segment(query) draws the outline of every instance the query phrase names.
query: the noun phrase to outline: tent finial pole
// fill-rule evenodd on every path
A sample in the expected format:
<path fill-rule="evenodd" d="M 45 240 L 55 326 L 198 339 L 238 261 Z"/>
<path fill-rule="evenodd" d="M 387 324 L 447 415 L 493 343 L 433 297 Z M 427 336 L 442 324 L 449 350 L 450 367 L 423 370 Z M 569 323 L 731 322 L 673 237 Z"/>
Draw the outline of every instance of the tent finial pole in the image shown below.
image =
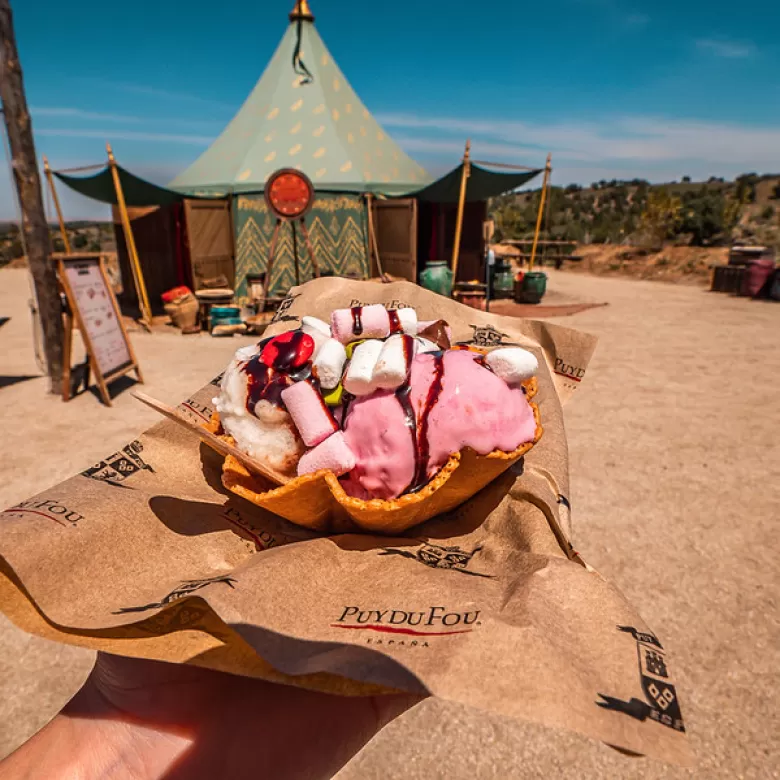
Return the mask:
<path fill-rule="evenodd" d="M 462 163 L 463 164 L 460 191 L 457 214 L 455 234 L 453 246 L 452 264 L 453 284 L 453 290 L 457 282 L 457 276 L 462 227 L 467 185 L 467 181 L 470 174 L 470 139 L 467 139 Z"/>
<path fill-rule="evenodd" d="M 533 271 L 537 250 L 545 202 L 551 170 L 551 152 L 547 157 L 542 187 L 538 212 L 535 230 L 529 266 L 529 270 Z"/>
<path fill-rule="evenodd" d="M 53 175 L 46 156 L 43 157 L 44 173 L 46 178 L 52 195 L 52 199 L 57 213 L 58 221 L 62 239 L 66 253 L 70 255 L 72 252 L 60 204 L 53 180 Z"/>
<path fill-rule="evenodd" d="M 115 158 L 110 144 L 106 143 L 106 148 L 108 156 L 109 166 L 112 176 L 126 244 L 131 263 L 132 270 L 141 313 L 141 321 L 151 332 L 152 314 L 145 283 L 132 230 Z"/>

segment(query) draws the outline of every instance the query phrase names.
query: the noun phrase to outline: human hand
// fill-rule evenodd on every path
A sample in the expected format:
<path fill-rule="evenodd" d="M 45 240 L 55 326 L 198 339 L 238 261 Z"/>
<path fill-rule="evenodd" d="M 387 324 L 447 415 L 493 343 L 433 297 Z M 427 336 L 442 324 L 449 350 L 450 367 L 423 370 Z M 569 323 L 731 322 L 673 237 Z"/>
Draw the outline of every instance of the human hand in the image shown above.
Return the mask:
<path fill-rule="evenodd" d="M 94 668 L 83 687 L 54 720 L 0 766 L 0 779 L 32 778 L 143 779 L 284 778 L 307 780 L 331 777 L 386 724 L 418 701 L 419 697 L 403 695 L 347 697 L 318 693 L 184 665 L 99 654 Z"/>

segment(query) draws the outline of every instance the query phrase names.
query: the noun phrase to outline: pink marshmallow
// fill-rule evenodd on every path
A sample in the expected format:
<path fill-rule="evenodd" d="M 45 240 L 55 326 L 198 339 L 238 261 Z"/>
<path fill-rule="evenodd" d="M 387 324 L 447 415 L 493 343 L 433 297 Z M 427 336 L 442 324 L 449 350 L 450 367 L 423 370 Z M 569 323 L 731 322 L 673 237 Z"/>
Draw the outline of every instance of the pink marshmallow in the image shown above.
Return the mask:
<path fill-rule="evenodd" d="M 390 334 L 390 318 L 384 306 L 380 304 L 374 304 L 363 307 L 357 307 L 354 312 L 350 309 L 338 309 L 333 311 L 331 315 L 331 324 L 332 336 L 345 345 L 359 339 L 384 339 Z"/>
<path fill-rule="evenodd" d="M 281 397 L 304 443 L 313 448 L 338 430 L 338 426 L 319 392 L 308 381 L 299 381 L 281 391 Z"/>
<path fill-rule="evenodd" d="M 298 462 L 297 471 L 299 476 L 309 473 L 313 473 L 322 470 L 330 470 L 338 477 L 354 469 L 356 463 L 354 454 L 346 442 L 342 432 L 339 431 L 330 436 L 317 446 L 305 453 Z"/>

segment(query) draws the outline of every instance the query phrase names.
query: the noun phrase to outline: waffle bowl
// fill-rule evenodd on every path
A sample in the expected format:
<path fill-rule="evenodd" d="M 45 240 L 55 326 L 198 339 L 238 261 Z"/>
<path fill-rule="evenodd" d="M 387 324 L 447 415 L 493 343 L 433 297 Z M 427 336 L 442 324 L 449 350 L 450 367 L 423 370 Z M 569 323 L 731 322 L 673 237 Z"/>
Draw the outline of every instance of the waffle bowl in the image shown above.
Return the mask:
<path fill-rule="evenodd" d="M 467 447 L 452 455 L 436 475 L 420 491 L 388 500 L 374 499 L 366 501 L 349 496 L 332 471 L 324 470 L 294 478 L 284 485 L 276 486 L 267 479 L 252 473 L 232 455 L 226 456 L 222 470 L 222 483 L 231 492 L 298 525 L 322 532 L 333 533 L 360 531 L 378 534 L 398 534 L 437 515 L 451 510 L 463 503 L 523 457 L 539 440 L 543 432 L 537 404 L 531 400 L 537 393 L 536 377 L 522 383 L 536 422 L 535 438 L 511 452 L 496 450 L 483 457 Z M 222 432 L 218 416 L 215 412 L 208 429 L 215 434 Z M 233 444 L 232 437 L 222 435 L 223 440 Z"/>

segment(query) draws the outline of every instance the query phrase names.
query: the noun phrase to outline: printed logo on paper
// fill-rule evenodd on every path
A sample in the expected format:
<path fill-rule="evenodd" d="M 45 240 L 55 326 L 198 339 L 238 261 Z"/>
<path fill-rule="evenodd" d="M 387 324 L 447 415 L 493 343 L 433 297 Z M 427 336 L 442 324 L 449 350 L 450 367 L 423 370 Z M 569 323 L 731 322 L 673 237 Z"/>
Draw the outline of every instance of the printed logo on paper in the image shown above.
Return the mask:
<path fill-rule="evenodd" d="M 279 545 L 287 543 L 288 539 L 283 537 L 278 537 L 265 530 L 256 528 L 247 521 L 235 507 L 226 506 L 221 514 L 223 518 L 242 533 L 249 537 L 254 544 L 257 551 L 263 551 Z"/>
<path fill-rule="evenodd" d="M 456 546 L 444 547 L 428 543 L 424 543 L 414 551 L 404 548 L 382 548 L 378 555 L 398 555 L 408 559 L 416 561 L 432 568 L 449 570 L 472 576 L 491 578 L 493 575 L 467 569 L 475 554 L 481 550 L 481 545 L 470 551 L 466 551 Z"/>
<path fill-rule="evenodd" d="M 295 321 L 299 319 L 298 317 L 287 313 L 300 294 L 293 295 L 288 295 L 280 304 L 271 321 L 272 324 L 280 321 L 288 322 L 286 321 Z"/>
<path fill-rule="evenodd" d="M 675 688 L 670 681 L 664 650 L 660 642 L 654 634 L 639 631 L 631 626 L 617 626 L 618 630 L 630 634 L 636 640 L 640 679 L 646 701 L 635 698 L 626 701 L 600 693 L 598 694 L 603 701 L 595 702 L 602 708 L 623 713 L 640 721 L 650 719 L 677 731 L 684 732 L 685 729 Z"/>
<path fill-rule="evenodd" d="M 92 467 L 82 472 L 82 476 L 107 483 L 117 487 L 129 487 L 121 483 L 140 471 L 146 470 L 154 474 L 154 469 L 143 460 L 140 454 L 143 450 L 143 444 L 137 439 Z"/>
<path fill-rule="evenodd" d="M 118 614 L 134 612 L 140 612 L 163 607 L 189 596 L 201 589 L 213 584 L 220 583 L 227 585 L 232 589 L 235 589 L 235 579 L 227 575 L 214 576 L 216 577 L 185 581 L 158 602 L 139 606 L 121 608 L 112 614 Z"/>
<path fill-rule="evenodd" d="M 189 398 L 179 404 L 179 408 L 185 412 L 193 415 L 197 418 L 199 422 L 205 422 L 207 423 L 211 421 L 212 409 L 207 405 L 199 402 L 195 399 Z M 212 379 L 212 384 L 214 383 Z"/>
<path fill-rule="evenodd" d="M 355 605 L 345 607 L 331 627 L 336 628 L 367 633 L 366 644 L 375 645 L 395 645 L 401 647 L 429 647 L 428 639 L 470 633 L 482 624 L 479 620 L 481 610 L 464 611 L 450 609 L 444 606 L 431 606 L 421 611 L 394 609 L 373 609 Z"/>
<path fill-rule="evenodd" d="M 577 383 L 581 382 L 585 373 L 585 369 L 565 362 L 562 358 L 556 358 L 554 365 L 554 373 L 572 382 Z"/>
<path fill-rule="evenodd" d="M 466 341 L 458 342 L 459 345 L 472 345 L 480 347 L 518 346 L 517 342 L 504 341 L 509 338 L 508 334 L 502 332 L 498 330 L 491 325 L 482 326 L 470 325 L 473 331 L 472 338 Z"/>
<path fill-rule="evenodd" d="M 379 302 L 388 310 L 395 310 L 407 308 L 411 308 L 410 304 L 394 298 L 391 302 Z M 376 305 L 357 299 L 352 299 L 346 308 L 363 307 L 371 305 Z"/>
<path fill-rule="evenodd" d="M 31 499 L 23 501 L 12 507 L 4 510 L 3 514 L 7 514 L 16 517 L 25 517 L 36 516 L 46 518 L 63 527 L 75 527 L 77 523 L 84 519 L 83 515 L 67 506 L 64 502 L 57 499 L 43 498 L 45 499 Z"/>
<path fill-rule="evenodd" d="M 210 384 L 215 386 L 220 387 L 225 372 L 223 371 L 215 377 L 210 381 Z"/>

